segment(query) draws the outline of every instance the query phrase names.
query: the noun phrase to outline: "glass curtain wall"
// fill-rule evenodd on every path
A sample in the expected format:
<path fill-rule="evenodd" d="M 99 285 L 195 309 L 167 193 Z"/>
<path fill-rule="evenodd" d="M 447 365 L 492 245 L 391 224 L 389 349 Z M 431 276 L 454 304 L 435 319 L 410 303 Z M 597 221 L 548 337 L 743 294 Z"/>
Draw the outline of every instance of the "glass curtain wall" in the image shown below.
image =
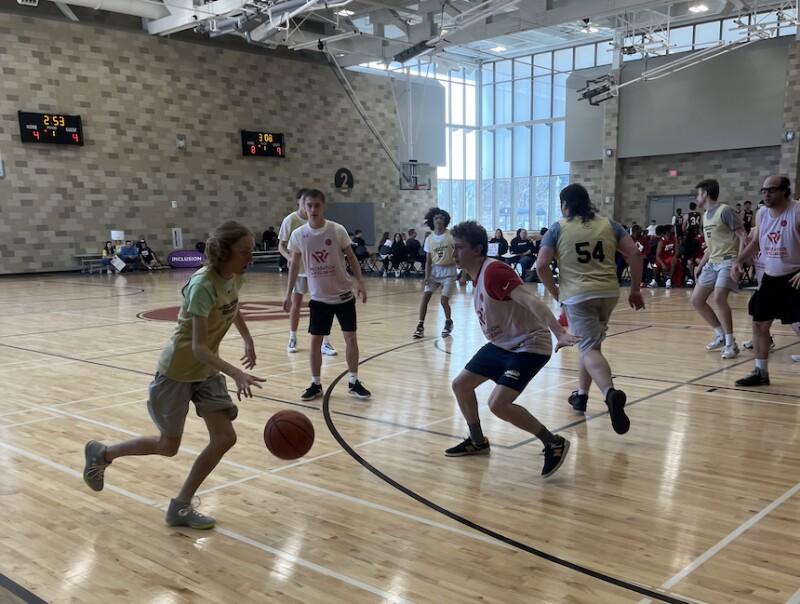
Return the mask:
<path fill-rule="evenodd" d="M 559 191 L 569 183 L 569 164 L 564 158 L 565 132 L 566 80 L 573 70 L 612 63 L 611 42 L 604 41 L 483 64 L 480 69 L 452 71 L 438 77 L 447 90 L 447 165 L 438 168 L 438 205 L 450 212 L 454 223 L 466 219 L 476 219 L 491 233 L 497 228 L 508 231 L 524 228 L 535 231 L 547 226 L 560 217 Z M 744 34 L 733 18 L 674 28 L 670 32 L 670 53 L 704 48 L 715 41 L 740 39 Z M 776 23 L 775 11 L 742 18 L 743 24 Z M 782 26 L 773 35 L 793 35 L 797 31 L 795 26 Z M 794 10 L 787 10 L 784 17 L 794 18 Z M 642 57 L 638 55 L 625 55 L 625 61 Z"/>

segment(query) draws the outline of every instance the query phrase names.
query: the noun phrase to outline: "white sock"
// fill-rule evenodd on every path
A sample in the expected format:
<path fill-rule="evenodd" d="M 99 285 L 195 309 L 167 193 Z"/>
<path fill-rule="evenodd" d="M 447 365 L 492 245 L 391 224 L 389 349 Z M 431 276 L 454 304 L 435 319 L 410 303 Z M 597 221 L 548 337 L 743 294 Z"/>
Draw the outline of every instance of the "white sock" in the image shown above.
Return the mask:
<path fill-rule="evenodd" d="M 587 395 L 589 391 L 579 388 L 577 392 L 579 396 L 580 395 Z"/>
<path fill-rule="evenodd" d="M 760 374 L 764 375 L 768 375 L 768 359 L 755 359 L 755 365 Z"/>
<path fill-rule="evenodd" d="M 357 382 L 358 378 L 357 372 L 349 372 L 349 382 L 350 384 L 354 384 Z"/>
<path fill-rule="evenodd" d="M 322 345 L 325 346 L 329 346 L 330 348 L 330 344 L 327 336 L 324 336 L 323 339 Z"/>
<path fill-rule="evenodd" d="M 733 346 L 734 342 L 734 338 L 733 334 L 724 334 L 726 347 L 728 347 Z"/>
<path fill-rule="evenodd" d="M 718 337 L 722 337 L 725 335 L 724 332 L 723 328 L 720 326 L 719 326 L 715 328 L 715 332 Z"/>
<path fill-rule="evenodd" d="M 312 383 L 317 385 L 321 385 L 321 381 L 320 376 L 312 376 Z"/>
<path fill-rule="evenodd" d="M 296 331 L 291 331 L 290 329 L 290 338 L 296 338 Z"/>

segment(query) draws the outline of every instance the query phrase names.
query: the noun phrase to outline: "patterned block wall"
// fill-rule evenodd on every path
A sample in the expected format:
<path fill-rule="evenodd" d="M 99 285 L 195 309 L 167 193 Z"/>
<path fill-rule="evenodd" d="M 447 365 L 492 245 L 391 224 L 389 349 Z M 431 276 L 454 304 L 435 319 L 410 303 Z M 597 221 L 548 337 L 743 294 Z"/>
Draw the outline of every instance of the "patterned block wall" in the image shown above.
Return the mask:
<path fill-rule="evenodd" d="M 375 201 L 377 231 L 397 231 L 420 223 L 422 213 L 436 201 L 436 192 L 399 192 L 396 170 L 328 67 L 298 62 L 73 23 L 2 14 L 0 18 L 0 67 L 3 79 L 0 101 L 0 155 L 6 167 L 6 178 L 0 181 L 0 274 L 75 269 L 74 253 L 99 252 L 111 229 L 124 230 L 129 237 L 145 236 L 157 253 L 171 250 L 171 227 L 182 227 L 185 248 L 206 237 L 209 230 L 225 219 L 238 218 L 259 234 L 294 208 L 294 192 L 301 185 L 320 188 L 331 201 Z M 86 145 L 82 147 L 22 144 L 19 135 L 17 110 L 81 115 Z M 389 148 L 397 149 L 396 115 L 392 94 L 386 78 L 348 72 L 348 79 Z M 283 132 L 286 137 L 286 159 L 242 157 L 239 129 Z M 333 190 L 334 173 L 343 166 L 354 173 L 355 187 L 346 196 Z M 177 136 L 186 136 L 187 149 L 177 149 Z"/>
<path fill-rule="evenodd" d="M 778 171 L 780 160 L 780 147 L 767 147 L 625 159 L 620 159 L 621 169 L 619 188 L 621 212 L 613 217 L 628 225 L 635 220 L 641 224 L 645 223 L 647 199 L 648 195 L 678 194 L 692 194 L 695 186 L 703 178 L 715 178 L 721 183 L 720 202 L 733 204 L 749 200 L 756 202 L 761 198 L 758 191 L 766 176 Z M 571 182 L 579 182 L 588 188 L 593 200 L 599 205 L 603 174 L 602 161 L 572 162 L 570 176 Z M 677 176 L 669 176 L 669 170 L 677 170 Z"/>
<path fill-rule="evenodd" d="M 793 141 L 784 141 L 781 146 L 780 173 L 789 177 L 794 185 L 800 175 L 800 170 L 798 170 L 798 156 L 800 152 L 800 43 L 794 41 L 788 48 L 786 83 L 784 101 L 784 113 L 783 117 L 784 131 L 791 131 L 795 133 Z"/>

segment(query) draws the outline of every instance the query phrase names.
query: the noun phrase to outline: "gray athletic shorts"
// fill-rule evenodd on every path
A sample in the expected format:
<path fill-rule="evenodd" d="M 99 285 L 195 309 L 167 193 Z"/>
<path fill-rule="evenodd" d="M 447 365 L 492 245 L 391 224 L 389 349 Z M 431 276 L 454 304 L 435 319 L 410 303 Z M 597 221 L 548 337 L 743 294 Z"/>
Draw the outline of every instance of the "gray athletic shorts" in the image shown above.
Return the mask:
<path fill-rule="evenodd" d="M 157 372 L 149 387 L 148 410 L 152 419 L 164 436 L 171 437 L 178 437 L 182 436 L 190 401 L 194 402 L 197 415 L 201 417 L 208 412 L 227 410 L 232 421 L 237 418 L 239 408 L 234 404 L 228 391 L 224 375 L 216 374 L 203 381 L 191 382 L 176 381 Z"/>
<path fill-rule="evenodd" d="M 716 263 L 708 262 L 703 268 L 697 281 L 697 285 L 710 289 L 721 288 L 726 288 L 735 293 L 739 293 L 739 284 L 732 279 L 730 275 L 732 260 L 727 260 L 720 263 Z"/>
<path fill-rule="evenodd" d="M 577 347 L 582 355 L 592 350 L 599 349 L 606 336 L 608 322 L 613 310 L 618 302 L 618 298 L 596 298 L 585 301 L 564 305 L 569 323 L 569 330 L 572 334 L 582 336 Z"/>
<path fill-rule="evenodd" d="M 307 277 L 304 275 L 299 275 L 297 279 L 296 283 L 293 289 L 293 293 L 297 293 L 301 295 L 305 295 L 308 291 Z"/>
<path fill-rule="evenodd" d="M 432 264 L 431 269 L 431 275 L 424 289 L 425 292 L 433 292 L 441 286 L 442 290 L 441 296 L 449 298 L 454 290 L 457 273 L 455 265 L 440 265 Z"/>

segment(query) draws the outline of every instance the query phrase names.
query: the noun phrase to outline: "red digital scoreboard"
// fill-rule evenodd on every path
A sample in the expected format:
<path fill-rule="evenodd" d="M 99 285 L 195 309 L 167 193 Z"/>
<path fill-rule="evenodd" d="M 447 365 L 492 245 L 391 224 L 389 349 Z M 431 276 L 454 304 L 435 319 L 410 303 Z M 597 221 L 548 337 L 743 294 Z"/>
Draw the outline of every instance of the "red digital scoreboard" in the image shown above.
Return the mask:
<path fill-rule="evenodd" d="M 49 113 L 39 113 L 19 111 L 20 136 L 23 143 L 42 143 L 83 146 L 84 141 L 80 116 Z"/>

